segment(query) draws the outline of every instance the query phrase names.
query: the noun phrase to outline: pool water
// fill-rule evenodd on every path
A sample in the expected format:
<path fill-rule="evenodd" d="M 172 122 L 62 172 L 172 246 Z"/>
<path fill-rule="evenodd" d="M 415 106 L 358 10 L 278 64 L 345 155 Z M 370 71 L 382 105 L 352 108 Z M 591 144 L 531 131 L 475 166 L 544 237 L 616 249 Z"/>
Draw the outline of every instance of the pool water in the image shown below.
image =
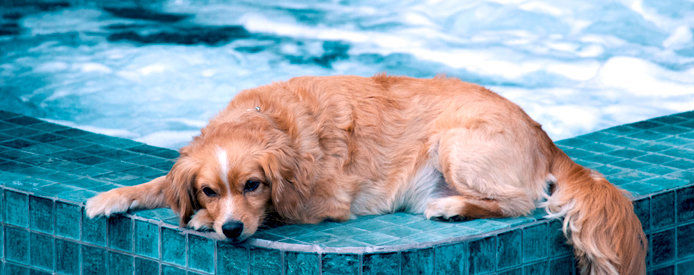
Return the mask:
<path fill-rule="evenodd" d="M 694 2 L 685 0 L 589 1 L 523 1 L 519 0 L 463 1 L 176 1 L 140 1 L 48 2 L 38 5 L 12 5 L 12 1 L 0 3 L 0 108 L 70 126 L 175 149 L 187 143 L 210 118 L 241 90 L 296 76 L 350 74 L 368 76 L 381 72 L 418 77 L 430 77 L 443 74 L 484 85 L 516 102 L 543 125 L 553 139 L 560 139 L 646 118 L 694 109 Z"/>

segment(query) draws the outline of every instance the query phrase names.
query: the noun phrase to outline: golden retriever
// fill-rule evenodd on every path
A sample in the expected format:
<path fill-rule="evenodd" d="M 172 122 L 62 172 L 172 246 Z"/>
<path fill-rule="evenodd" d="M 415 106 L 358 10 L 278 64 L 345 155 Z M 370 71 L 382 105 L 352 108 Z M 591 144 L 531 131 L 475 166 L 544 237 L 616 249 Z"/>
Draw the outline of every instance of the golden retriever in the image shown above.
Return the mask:
<path fill-rule="evenodd" d="M 605 274 L 645 274 L 646 239 L 628 198 L 600 174 L 574 163 L 519 106 L 480 86 L 445 77 L 426 79 L 377 75 L 369 78 L 355 76 L 303 77 L 243 91 L 196 136 L 191 143 L 180 150 L 180 156 L 168 174 L 141 185 L 120 188 L 97 195 L 86 203 L 86 214 L 91 217 L 145 208 L 170 207 L 179 214 L 181 226 L 212 229 L 220 239 L 243 241 L 254 233 L 269 213 L 276 213 L 289 223 L 317 223 L 327 219 L 343 221 L 359 216 L 404 211 L 423 214 L 428 218 L 466 217 L 471 218 L 508 217 L 526 215 L 542 204 L 553 216 L 564 216 L 564 230 L 575 249 L 576 256 L 584 273 Z"/>

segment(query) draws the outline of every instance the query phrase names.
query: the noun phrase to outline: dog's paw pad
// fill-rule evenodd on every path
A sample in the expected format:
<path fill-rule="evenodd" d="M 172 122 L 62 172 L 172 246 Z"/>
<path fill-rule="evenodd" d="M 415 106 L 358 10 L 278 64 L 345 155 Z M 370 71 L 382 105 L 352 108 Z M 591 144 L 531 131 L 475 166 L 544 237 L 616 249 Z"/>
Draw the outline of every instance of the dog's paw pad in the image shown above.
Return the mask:
<path fill-rule="evenodd" d="M 106 192 L 98 195 L 87 200 L 85 207 L 86 214 L 89 218 L 93 218 L 97 216 L 104 216 L 108 217 L 112 214 L 125 212 L 133 205 L 137 205 L 136 201 L 131 201 L 117 193 L 113 192 Z"/>
<path fill-rule="evenodd" d="M 195 213 L 191 219 L 188 223 L 187 226 L 193 229 L 202 231 L 211 230 L 213 225 L 213 222 L 208 213 L 205 209 L 201 209 Z"/>
<path fill-rule="evenodd" d="M 432 201 L 428 204 L 426 209 L 424 213 L 427 219 L 440 219 L 447 220 L 459 218 L 461 213 L 463 209 L 464 204 L 460 200 L 456 198 L 440 198 Z"/>

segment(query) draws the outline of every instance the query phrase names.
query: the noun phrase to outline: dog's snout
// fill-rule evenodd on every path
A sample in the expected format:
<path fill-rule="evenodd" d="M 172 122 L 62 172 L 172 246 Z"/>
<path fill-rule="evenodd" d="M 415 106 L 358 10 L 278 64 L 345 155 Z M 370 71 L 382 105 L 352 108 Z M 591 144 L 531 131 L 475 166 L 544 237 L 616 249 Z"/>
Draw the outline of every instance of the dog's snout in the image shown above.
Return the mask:
<path fill-rule="evenodd" d="M 243 230 L 244 226 L 242 222 L 236 221 L 230 221 L 223 224 L 222 229 L 223 232 L 226 237 L 232 239 L 238 238 L 241 234 Z"/>

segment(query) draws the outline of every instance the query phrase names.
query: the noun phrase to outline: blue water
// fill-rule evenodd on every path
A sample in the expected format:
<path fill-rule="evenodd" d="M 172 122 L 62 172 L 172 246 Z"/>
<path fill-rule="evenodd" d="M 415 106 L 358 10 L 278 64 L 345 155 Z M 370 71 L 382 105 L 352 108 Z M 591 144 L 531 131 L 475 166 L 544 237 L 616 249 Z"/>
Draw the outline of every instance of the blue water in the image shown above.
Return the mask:
<path fill-rule="evenodd" d="M 187 143 L 198 130 L 240 90 L 301 75 L 351 74 L 368 76 L 381 72 L 419 77 L 429 77 L 444 74 L 484 85 L 518 103 L 547 130 L 552 138 L 560 139 L 615 125 L 665 114 L 694 109 L 694 4 L 691 0 L 669 1 L 513 1 L 315 1 L 191 1 L 177 0 L 137 6 L 128 3 L 89 5 L 62 3 L 28 7 L 2 7 L 0 13 L 0 109 L 6 109 L 93 131 L 140 140 L 153 145 L 177 148 Z"/>

